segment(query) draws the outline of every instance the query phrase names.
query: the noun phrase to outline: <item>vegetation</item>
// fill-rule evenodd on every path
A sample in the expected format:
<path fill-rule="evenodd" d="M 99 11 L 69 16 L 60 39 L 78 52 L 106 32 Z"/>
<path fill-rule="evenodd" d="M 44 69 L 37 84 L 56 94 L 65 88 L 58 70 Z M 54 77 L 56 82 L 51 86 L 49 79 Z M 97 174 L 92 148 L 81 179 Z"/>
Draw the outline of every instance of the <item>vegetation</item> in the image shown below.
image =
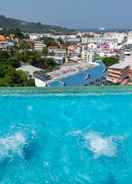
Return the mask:
<path fill-rule="evenodd" d="M 22 50 L 24 51 L 17 51 L 16 56 L 18 61 L 20 61 L 24 63 L 32 64 L 33 61 L 37 61 L 41 59 L 41 53 L 36 51 Z"/>
<path fill-rule="evenodd" d="M 48 47 L 51 46 L 57 46 L 59 44 L 55 41 L 56 40 L 50 37 L 43 37 L 42 40 L 44 41 L 44 45 L 45 43 Z"/>
<path fill-rule="evenodd" d="M 20 63 L 17 57 L 17 55 L 12 55 L 11 53 L 4 51 L 0 51 L 0 86 L 34 86 L 35 84 L 34 85 L 34 80 L 28 78 L 28 76 L 25 72 L 21 71 L 17 71 L 16 68 L 20 66 Z"/>
<path fill-rule="evenodd" d="M 33 86 L 35 85 L 34 80 L 31 79 L 28 75 L 28 74 L 22 71 L 17 71 L 16 68 L 20 67 L 22 63 L 29 64 L 43 69 L 45 73 L 51 71 L 56 68 L 58 67 L 58 66 L 54 60 L 53 58 L 46 58 L 48 49 L 44 49 L 43 52 L 31 51 L 30 52 L 27 48 L 28 45 L 25 46 L 25 40 L 24 43 L 22 41 L 21 45 L 23 49 L 22 50 L 18 49 L 11 51 L 0 51 L 0 86 Z"/>
<path fill-rule="evenodd" d="M 0 30 L 0 34 L 7 36 L 13 35 L 11 36 L 16 37 L 19 39 L 24 39 L 28 38 L 27 34 L 22 33 L 22 31 L 18 28 L 8 28 L 2 27 L 4 28 Z"/>
<path fill-rule="evenodd" d="M 45 46 L 42 51 L 37 51 L 33 50 L 33 44 L 29 39 L 29 34 L 27 34 L 31 32 L 40 33 L 48 32 L 51 33 L 59 33 L 70 32 L 72 31 L 62 27 L 61 27 L 46 25 L 44 25 L 40 23 L 35 23 L 23 21 L 6 17 L 1 15 L 0 18 L 0 27 L 3 29 L 0 29 L 0 34 L 7 36 L 12 40 L 14 40 L 15 47 L 8 47 L 6 51 L 2 50 L 0 50 L 0 86 L 34 86 L 35 84 L 34 80 L 25 72 L 17 70 L 17 68 L 24 64 L 29 64 L 37 67 L 42 69 L 44 73 L 51 71 L 57 68 L 58 66 L 55 61 L 51 55 L 51 58 L 47 57 L 48 55 L 48 46 L 58 46 L 63 41 L 60 39 L 56 40 L 52 38 L 48 38 L 46 37 L 42 38 L 43 42 L 46 44 L 46 48 Z"/>
<path fill-rule="evenodd" d="M 114 64 L 119 63 L 119 58 L 117 57 L 112 56 L 110 57 L 104 57 L 96 56 L 96 60 L 100 60 L 104 63 L 106 67 L 108 67 Z"/>
<path fill-rule="evenodd" d="M 36 61 L 34 60 L 32 63 L 33 66 L 43 69 L 45 72 L 49 72 L 58 67 L 58 66 L 54 60 L 53 58 L 42 58 Z"/>
<path fill-rule="evenodd" d="M 47 53 L 48 51 L 46 47 L 42 52 L 34 51 L 32 51 L 24 50 L 20 52 L 20 51 L 16 53 L 16 63 L 14 64 L 19 65 L 20 63 L 20 61 L 24 63 L 33 65 L 34 66 L 45 70 L 46 71 L 51 71 L 57 67 L 58 66 L 52 57 L 50 58 L 45 57 L 47 56 Z"/>
<path fill-rule="evenodd" d="M 48 54 L 48 47 L 44 47 L 42 52 L 44 56 L 47 56 Z"/>
<path fill-rule="evenodd" d="M 57 26 L 45 25 L 39 22 L 37 23 L 29 22 L 16 19 L 6 17 L 2 15 L 0 17 L 0 26 L 8 31 L 9 30 L 19 30 L 19 29 L 23 32 L 44 33 L 45 31 L 45 33 L 49 32 L 52 33 L 56 33 L 63 32 L 61 33 L 67 32 L 71 32 L 74 30 L 69 30 L 69 29 Z"/>
<path fill-rule="evenodd" d="M 108 67 L 119 62 L 119 59 L 116 57 L 104 57 L 106 58 L 102 58 L 104 59 L 102 60 L 106 67 Z"/>
<path fill-rule="evenodd" d="M 16 71 L 15 68 L 12 67 L 12 66 L 4 64 L 0 65 L 0 86 L 12 86 L 10 87 L 19 86 L 34 86 L 35 84 L 34 85 L 34 80 L 30 79 L 28 79 L 28 77 L 26 73 L 22 71 Z"/>
<path fill-rule="evenodd" d="M 25 50 L 30 49 L 34 48 L 33 47 L 32 43 L 28 41 L 24 40 L 21 40 L 19 44 L 19 49 Z"/>

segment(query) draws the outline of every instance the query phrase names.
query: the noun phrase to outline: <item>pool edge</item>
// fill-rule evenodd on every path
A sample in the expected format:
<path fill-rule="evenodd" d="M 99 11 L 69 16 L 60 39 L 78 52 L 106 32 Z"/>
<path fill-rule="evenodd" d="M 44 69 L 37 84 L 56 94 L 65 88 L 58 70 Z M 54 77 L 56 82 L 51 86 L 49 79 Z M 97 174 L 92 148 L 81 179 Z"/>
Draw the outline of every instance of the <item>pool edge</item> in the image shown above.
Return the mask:
<path fill-rule="evenodd" d="M 84 93 L 88 94 L 89 93 L 95 93 L 99 94 L 104 93 L 132 93 L 132 86 L 117 86 L 113 85 L 115 86 L 94 86 L 76 87 L 72 87 L 54 88 L 45 88 L 27 87 L 0 87 L 0 95 L 17 94 L 32 94 L 61 94 L 65 93 L 69 94 L 70 93 L 75 94 Z"/>

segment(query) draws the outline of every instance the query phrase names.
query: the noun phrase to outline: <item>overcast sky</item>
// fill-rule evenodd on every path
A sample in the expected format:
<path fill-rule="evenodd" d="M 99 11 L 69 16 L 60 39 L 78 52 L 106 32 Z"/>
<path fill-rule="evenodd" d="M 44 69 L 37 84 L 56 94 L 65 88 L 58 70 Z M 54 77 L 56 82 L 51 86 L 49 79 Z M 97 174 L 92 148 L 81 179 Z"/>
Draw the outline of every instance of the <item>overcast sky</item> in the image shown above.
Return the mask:
<path fill-rule="evenodd" d="M 20 18 L 25 20 L 34 21 L 40 21 L 44 23 L 50 24 L 54 24 L 64 26 L 71 28 L 98 28 L 96 27 L 114 28 L 123 27 L 123 28 L 127 27 L 132 28 L 132 0 L 0 0 L 0 14 L 2 14 L 11 17 Z"/>

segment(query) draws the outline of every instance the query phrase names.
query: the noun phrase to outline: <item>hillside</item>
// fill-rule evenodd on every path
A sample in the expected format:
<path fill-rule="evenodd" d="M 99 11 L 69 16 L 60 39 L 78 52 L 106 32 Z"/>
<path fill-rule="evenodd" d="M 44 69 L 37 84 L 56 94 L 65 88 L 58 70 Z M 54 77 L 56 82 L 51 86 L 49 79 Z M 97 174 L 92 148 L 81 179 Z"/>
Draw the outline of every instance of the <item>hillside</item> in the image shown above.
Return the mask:
<path fill-rule="evenodd" d="M 71 32 L 74 31 L 63 27 L 51 25 L 45 25 L 39 22 L 40 23 L 30 22 L 25 21 L 12 18 L 7 17 L 2 15 L 0 15 L 0 28 L 3 28 L 8 30 L 9 29 L 15 29 L 19 28 L 21 31 L 25 32 L 29 32 L 44 33 L 48 32 L 52 33 L 50 32 L 59 33 Z"/>

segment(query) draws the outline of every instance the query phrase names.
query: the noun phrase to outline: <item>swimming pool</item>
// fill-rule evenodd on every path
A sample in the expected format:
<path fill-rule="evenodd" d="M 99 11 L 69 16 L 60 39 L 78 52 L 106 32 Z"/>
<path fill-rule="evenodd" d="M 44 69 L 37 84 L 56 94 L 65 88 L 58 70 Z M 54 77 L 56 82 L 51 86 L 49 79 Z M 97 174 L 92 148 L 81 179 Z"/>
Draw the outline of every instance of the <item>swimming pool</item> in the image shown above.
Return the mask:
<path fill-rule="evenodd" d="M 132 97 L 131 88 L 129 87 L 127 93 L 124 87 L 120 89 L 113 86 L 112 90 L 96 89 L 95 91 L 89 90 L 91 88 L 82 88 L 74 93 L 74 90 L 68 89 L 61 92 L 56 90 L 48 92 L 42 89 L 14 89 L 0 90 L 0 174 L 0 183 L 3 184 L 60 184 L 71 184 L 75 183 L 80 184 L 125 184 L 123 183 L 132 184 L 132 176 L 131 174 L 132 168 Z"/>
<path fill-rule="evenodd" d="M 87 69 L 87 70 L 80 71 L 79 73 L 69 76 L 68 76 L 65 78 L 63 78 L 59 80 L 54 81 L 50 83 L 48 83 L 48 86 L 51 87 L 63 87 L 64 85 L 67 86 L 84 86 L 90 84 L 91 82 L 95 82 L 97 80 L 104 80 L 106 76 L 105 70 L 106 68 L 104 64 L 100 61 L 98 61 L 99 65 L 95 66 L 97 67 Z M 90 75 L 90 78 L 88 78 L 88 75 Z"/>

